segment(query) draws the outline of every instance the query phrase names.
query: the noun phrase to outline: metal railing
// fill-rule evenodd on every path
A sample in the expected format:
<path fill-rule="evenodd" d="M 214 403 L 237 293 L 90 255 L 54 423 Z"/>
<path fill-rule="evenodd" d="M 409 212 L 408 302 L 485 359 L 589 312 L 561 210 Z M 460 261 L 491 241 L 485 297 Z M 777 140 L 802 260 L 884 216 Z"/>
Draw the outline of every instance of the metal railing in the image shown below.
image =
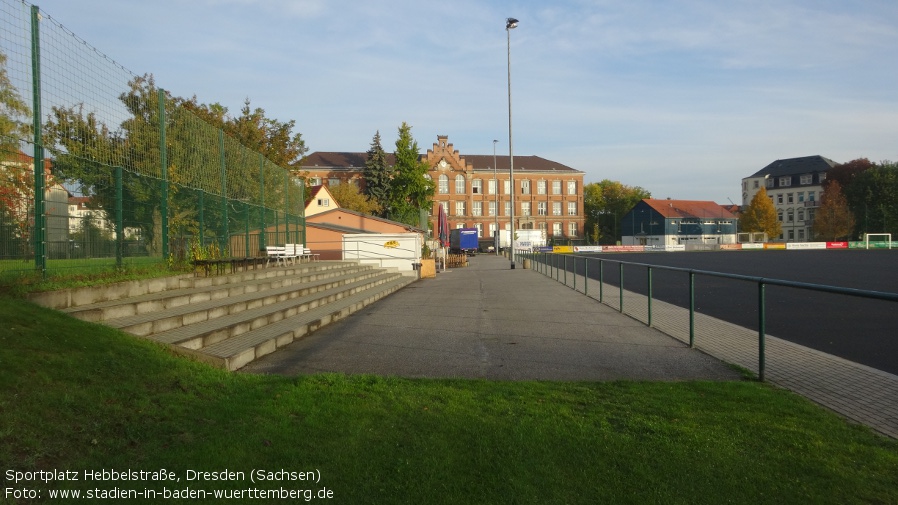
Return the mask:
<path fill-rule="evenodd" d="M 758 377 L 760 381 L 765 381 L 765 353 L 767 322 L 766 286 L 779 286 L 804 290 L 892 302 L 898 302 L 898 293 L 856 289 L 753 276 L 658 265 L 636 262 L 564 254 L 542 253 L 523 253 L 518 251 L 518 261 L 530 260 L 531 268 L 561 283 L 589 296 L 590 280 L 598 281 L 598 302 L 611 306 L 605 299 L 605 287 L 612 284 L 605 280 L 605 263 L 617 265 L 617 309 L 624 314 L 624 265 L 645 269 L 647 282 L 645 286 L 645 308 L 647 312 L 646 326 L 653 326 L 653 272 L 657 270 L 687 273 L 688 277 L 688 310 L 689 320 L 688 341 L 690 348 L 695 348 L 695 317 L 696 313 L 695 294 L 695 279 L 696 275 L 750 282 L 757 286 L 756 296 L 758 353 Z M 578 277 L 583 283 L 578 288 Z"/>

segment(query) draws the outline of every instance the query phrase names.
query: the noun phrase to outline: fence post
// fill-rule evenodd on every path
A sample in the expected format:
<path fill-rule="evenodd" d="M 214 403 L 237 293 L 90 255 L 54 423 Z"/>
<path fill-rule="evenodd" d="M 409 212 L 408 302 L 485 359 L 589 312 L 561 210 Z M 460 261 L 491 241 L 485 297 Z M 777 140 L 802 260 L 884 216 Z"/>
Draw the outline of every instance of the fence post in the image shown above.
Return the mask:
<path fill-rule="evenodd" d="M 619 263 L 619 312 L 623 313 L 624 309 L 624 303 L 623 305 L 624 295 L 624 285 L 623 281 L 624 275 L 624 267 L 623 263 Z"/>
<path fill-rule="evenodd" d="M 200 190 L 196 190 L 199 194 L 198 202 L 199 206 L 199 244 L 201 247 L 205 247 L 205 215 L 204 211 L 205 205 L 204 196 L 206 191 Z"/>
<path fill-rule="evenodd" d="M 168 202 L 169 196 L 168 191 L 169 187 L 168 174 L 166 130 L 165 92 L 164 89 L 160 88 L 157 95 L 160 137 L 159 139 L 161 182 L 161 195 L 160 210 L 162 241 L 162 255 L 164 259 L 168 259 L 169 255 L 169 221 Z"/>
<path fill-rule="evenodd" d="M 250 219 L 248 202 L 244 201 L 243 204 L 244 204 L 245 224 L 245 240 L 244 238 L 245 246 L 245 258 L 250 258 L 249 239 L 249 221 Z"/>
<path fill-rule="evenodd" d="M 599 283 L 600 281 L 599 290 L 599 300 L 601 304 L 603 301 L 603 286 L 604 282 L 603 278 L 604 266 L 604 260 L 599 259 Z"/>
<path fill-rule="evenodd" d="M 588 270 L 589 258 L 585 256 L 584 261 L 584 294 L 588 296 Z"/>
<path fill-rule="evenodd" d="M 42 139 L 41 86 L 41 77 L 40 70 L 41 66 L 40 49 L 39 20 L 40 15 L 38 6 L 31 6 L 31 33 L 33 120 L 33 136 L 34 140 L 33 165 L 34 206 L 33 213 L 34 220 L 33 237 L 33 242 L 35 261 L 35 268 L 44 276 L 47 267 L 46 246 L 45 183 L 44 159 Z"/>
<path fill-rule="evenodd" d="M 219 248 L 222 256 L 230 256 L 225 254 L 225 250 L 229 244 L 229 230 L 228 207 L 227 187 L 226 160 L 224 142 L 224 134 L 223 129 L 219 129 L 220 175 L 221 190 L 222 206 L 222 232 L 219 241 Z"/>
<path fill-rule="evenodd" d="M 265 250 L 267 243 L 266 237 L 265 214 L 264 167 L 264 158 L 261 152 L 259 153 L 260 201 L 260 229 L 259 233 L 260 235 L 259 244 L 260 251 Z"/>
<path fill-rule="evenodd" d="M 115 187 L 115 224 L 116 242 L 115 240 L 116 264 L 117 268 L 121 269 L 123 257 L 123 243 L 124 239 L 123 218 L 123 168 L 119 166 L 114 167 Z"/>
<path fill-rule="evenodd" d="M 563 255 L 563 260 L 564 280 L 564 285 L 567 286 L 567 255 Z"/>
<path fill-rule="evenodd" d="M 764 383 L 765 379 L 765 345 L 766 323 L 765 283 L 762 280 L 758 285 L 758 303 L 759 325 L 759 362 L 758 366 L 759 370 L 759 380 Z"/>
<path fill-rule="evenodd" d="M 689 272 L 689 344 L 690 348 L 694 348 L 695 326 L 695 288 L 694 283 L 695 273 L 692 271 Z"/>
<path fill-rule="evenodd" d="M 649 265 L 647 273 L 648 280 L 647 303 L 648 303 L 647 308 L 648 312 L 647 321 L 647 326 L 652 326 L 652 299 L 653 295 L 652 288 L 652 267 Z"/>

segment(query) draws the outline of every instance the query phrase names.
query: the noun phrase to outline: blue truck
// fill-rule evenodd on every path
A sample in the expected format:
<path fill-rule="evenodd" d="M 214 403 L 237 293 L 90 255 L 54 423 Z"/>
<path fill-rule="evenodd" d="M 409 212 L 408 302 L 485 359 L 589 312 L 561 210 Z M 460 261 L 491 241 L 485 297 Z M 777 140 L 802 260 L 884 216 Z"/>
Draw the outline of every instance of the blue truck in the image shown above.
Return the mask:
<path fill-rule="evenodd" d="M 449 241 L 450 245 L 449 249 L 450 253 L 464 253 L 470 255 L 474 255 L 478 250 L 478 232 L 476 228 L 462 228 L 450 230 Z"/>

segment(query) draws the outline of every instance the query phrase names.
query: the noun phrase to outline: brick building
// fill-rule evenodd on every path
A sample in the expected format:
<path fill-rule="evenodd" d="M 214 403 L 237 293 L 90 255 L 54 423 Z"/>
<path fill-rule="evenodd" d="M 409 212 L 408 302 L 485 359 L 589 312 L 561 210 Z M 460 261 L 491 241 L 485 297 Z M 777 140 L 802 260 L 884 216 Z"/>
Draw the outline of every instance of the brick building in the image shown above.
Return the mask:
<path fill-rule="evenodd" d="M 481 239 L 491 239 L 497 229 L 510 230 L 511 201 L 508 155 L 491 155 L 461 155 L 442 134 L 422 158 L 430 167 L 428 175 L 435 184 L 434 204 L 431 210 L 431 220 L 435 222 L 439 203 L 443 204 L 448 216 L 450 228 L 478 228 Z M 515 229 L 540 229 L 557 242 L 583 239 L 585 218 L 583 204 L 584 173 L 554 161 L 535 156 L 516 156 L 514 157 Z M 314 152 L 305 159 L 302 168 L 309 173 L 311 185 L 322 184 L 332 186 L 341 183 L 352 183 L 364 188 L 363 172 L 367 153 Z M 394 163 L 393 155 L 387 154 L 387 164 Z"/>

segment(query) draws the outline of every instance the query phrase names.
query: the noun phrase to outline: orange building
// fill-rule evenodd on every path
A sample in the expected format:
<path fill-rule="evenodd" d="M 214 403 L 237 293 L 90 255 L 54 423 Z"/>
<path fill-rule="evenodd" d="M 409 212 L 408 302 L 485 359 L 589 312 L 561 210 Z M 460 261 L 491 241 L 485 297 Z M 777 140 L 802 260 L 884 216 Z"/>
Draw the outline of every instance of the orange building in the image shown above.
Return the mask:
<path fill-rule="evenodd" d="M 511 203 L 510 192 L 509 155 L 503 155 L 485 155 L 461 155 L 448 140 L 447 136 L 441 135 L 422 158 L 431 167 L 427 175 L 435 184 L 434 202 L 430 219 L 435 222 L 439 204 L 443 204 L 448 216 L 450 228 L 477 228 L 480 239 L 491 239 L 497 230 L 510 230 Z M 583 172 L 553 161 L 536 156 L 522 156 L 514 155 L 514 208 L 515 229 L 540 229 L 545 231 L 547 237 L 558 242 L 578 241 L 584 238 Z M 322 184 L 332 186 L 342 183 L 355 184 L 364 189 L 364 166 L 367 159 L 367 153 L 327 152 L 314 152 L 304 160 L 302 169 L 308 172 L 311 185 Z M 387 154 L 387 164 L 394 163 L 393 155 Z"/>

